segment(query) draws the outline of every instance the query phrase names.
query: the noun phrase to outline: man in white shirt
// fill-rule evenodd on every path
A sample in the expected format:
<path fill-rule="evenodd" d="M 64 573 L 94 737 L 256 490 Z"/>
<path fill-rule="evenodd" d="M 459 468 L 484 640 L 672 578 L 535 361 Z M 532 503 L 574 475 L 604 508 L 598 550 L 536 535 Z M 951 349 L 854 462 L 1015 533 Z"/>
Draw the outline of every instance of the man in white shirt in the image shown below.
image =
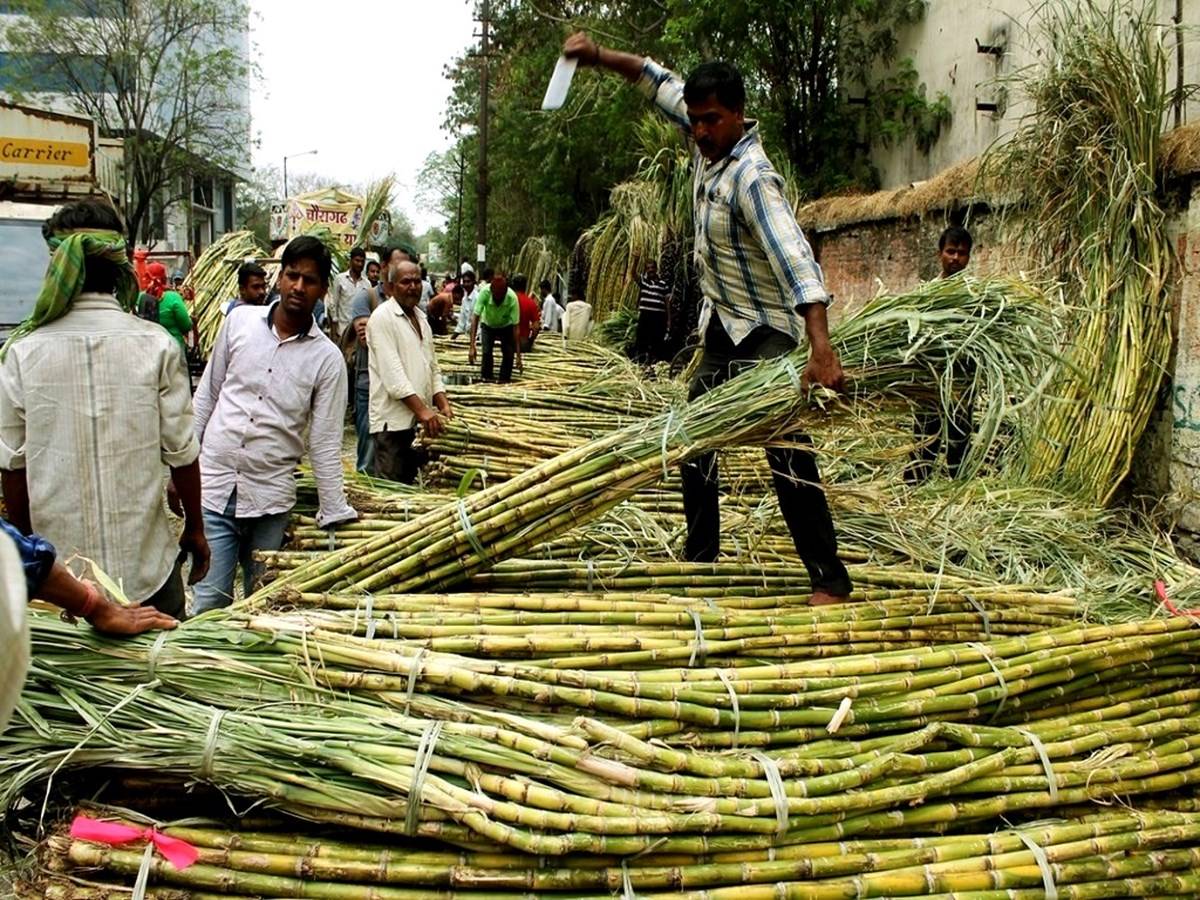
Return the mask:
<path fill-rule="evenodd" d="M 208 575 L 195 589 L 195 613 L 226 606 L 232 601 L 235 572 L 241 563 L 245 593 L 250 593 L 258 571 L 251 558 L 254 551 L 280 548 L 296 495 L 293 471 L 305 452 L 304 435 L 319 497 L 318 524 L 326 528 L 358 517 L 346 500 L 340 454 L 348 381 L 341 351 L 317 328 L 312 311 L 328 287 L 331 265 L 329 250 L 317 239 L 305 235 L 292 240 L 283 252 L 279 281 L 280 299 L 266 307 L 243 306 L 229 313 L 196 393 L 196 435 L 201 445 L 200 461 L 203 480 L 203 515 L 214 557 Z"/>
<path fill-rule="evenodd" d="M 561 332 L 561 321 L 563 309 L 553 294 L 551 282 L 544 279 L 539 286 L 542 293 L 542 330 L 549 332 Z"/>
<path fill-rule="evenodd" d="M 592 316 L 592 306 L 580 297 L 574 297 L 568 303 L 563 313 L 561 323 L 565 341 L 569 342 L 586 340 L 591 334 L 593 325 Z"/>
<path fill-rule="evenodd" d="M 464 263 L 460 279 L 463 289 L 463 298 L 455 331 L 455 335 L 468 335 L 474 314 L 474 310 L 479 291 L 474 270 L 469 264 Z"/>
<path fill-rule="evenodd" d="M 404 483 L 415 481 L 422 460 L 412 446 L 419 423 L 429 437 L 437 437 L 444 429 L 443 417 L 451 417 L 451 409 L 437 362 L 432 333 L 427 317 L 419 308 L 421 293 L 421 270 L 415 263 L 406 261 L 394 264 L 388 278 L 393 298 L 375 309 L 367 324 L 370 406 L 370 428 L 375 444 L 375 472 L 379 477 Z"/>
<path fill-rule="evenodd" d="M 189 380 L 178 345 L 162 327 L 129 314 L 137 300 L 136 281 L 125 251 L 124 225 L 110 205 L 95 199 L 67 205 L 44 224 L 43 233 L 54 253 L 34 311 L 0 352 L 0 478 L 10 521 L 26 535 L 36 531 L 54 544 L 65 561 L 76 555 L 87 557 L 120 582 L 127 596 L 181 619 L 184 614 L 184 591 L 180 570 L 184 553 L 192 553 L 192 579 L 202 578 L 210 557 L 200 507 L 200 479 Z M 183 506 L 185 525 L 178 541 L 162 500 L 168 468 Z"/>
<path fill-rule="evenodd" d="M 336 343 L 349 324 L 349 305 L 354 296 L 361 290 L 372 287 L 364 272 L 367 252 L 361 247 L 355 247 L 350 251 L 348 271 L 338 273 L 329 289 L 326 305 L 326 314 L 331 324 L 330 331 L 333 339 Z"/>

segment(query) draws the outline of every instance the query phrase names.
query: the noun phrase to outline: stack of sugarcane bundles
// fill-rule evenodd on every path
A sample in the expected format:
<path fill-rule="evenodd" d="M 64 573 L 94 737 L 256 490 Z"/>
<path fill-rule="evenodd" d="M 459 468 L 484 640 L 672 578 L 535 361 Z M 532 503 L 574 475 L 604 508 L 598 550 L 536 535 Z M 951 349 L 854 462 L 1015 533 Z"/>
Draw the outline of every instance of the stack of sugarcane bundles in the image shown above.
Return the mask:
<path fill-rule="evenodd" d="M 936 834 L 948 828 L 999 826 L 1002 817 L 1189 789 L 1200 780 L 1200 690 L 1195 689 L 1200 633 L 1187 618 L 1148 620 L 1116 626 L 1067 626 L 994 640 L 769 664 L 752 661 L 715 669 L 698 659 L 638 670 L 574 669 L 450 654 L 323 631 L 301 616 L 206 616 L 164 636 L 114 642 L 48 617 L 34 617 L 32 673 L 11 727 L 0 737 L 0 800 L 7 806 L 50 774 L 103 766 L 194 779 L 314 821 L 549 856 L 754 851 L 863 836 Z"/>

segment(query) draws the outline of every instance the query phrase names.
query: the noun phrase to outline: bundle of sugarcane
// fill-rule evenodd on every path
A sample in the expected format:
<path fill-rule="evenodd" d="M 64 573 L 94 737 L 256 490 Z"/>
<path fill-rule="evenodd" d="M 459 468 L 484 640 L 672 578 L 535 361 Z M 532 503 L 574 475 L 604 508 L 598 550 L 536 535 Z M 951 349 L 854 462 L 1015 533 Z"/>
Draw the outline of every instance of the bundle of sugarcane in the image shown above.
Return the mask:
<path fill-rule="evenodd" d="M 617 353 L 592 343 L 584 342 L 566 343 L 558 334 L 539 335 L 534 349 L 523 355 L 523 368 L 513 374 L 523 389 L 565 390 L 575 383 L 585 383 L 626 363 Z M 463 336 L 437 339 L 438 364 L 453 385 L 470 384 L 479 378 L 479 363 L 471 364 L 468 360 L 469 343 Z M 512 390 L 499 385 L 491 385 L 493 391 Z M 632 384 L 637 380 L 634 374 L 624 378 Z"/>
<path fill-rule="evenodd" d="M 387 214 L 392 202 L 396 176 L 389 174 L 368 186 L 364 199 L 363 216 L 359 224 L 355 237 L 356 245 L 366 248 L 369 243 L 380 243 L 372 240 L 372 232 L 376 224 Z"/>
<path fill-rule="evenodd" d="M 543 281 L 550 281 L 555 294 L 559 293 L 558 282 L 560 273 L 563 269 L 563 250 L 553 238 L 542 236 L 531 236 L 523 244 L 509 269 L 510 273 L 520 273 L 526 276 L 531 292 L 540 292 L 540 286 Z"/>
<path fill-rule="evenodd" d="M 182 871 L 155 858 L 148 859 L 150 883 L 172 885 L 172 889 L 150 888 L 146 896 L 158 900 L 206 900 L 218 896 L 336 897 L 342 900 L 414 900 L 419 897 L 517 900 L 537 896 L 601 900 L 620 894 L 677 900 L 773 900 L 781 896 L 814 898 L 934 896 L 965 898 L 1045 896 L 1051 884 L 1058 897 L 1196 896 L 1200 880 L 1192 871 L 1200 857 L 1200 815 L 1119 809 L 981 832 L 918 838 L 893 837 L 806 843 L 779 848 L 690 854 L 650 853 L 631 858 L 578 855 L 555 860 L 495 849 L 474 850 L 436 849 L 405 839 L 362 841 L 282 825 L 250 831 L 219 820 L 169 825 L 160 832 L 197 848 L 198 861 Z M 144 842 L 118 849 L 71 837 L 64 826 L 44 842 L 39 855 L 52 877 L 23 885 L 18 896 L 51 900 L 117 900 L 142 868 Z M 157 823 L 127 810 L 84 807 L 79 813 L 141 831 Z"/>
<path fill-rule="evenodd" d="M 1169 282 L 1173 254 L 1158 193 L 1160 131 L 1175 90 L 1168 76 L 1168 50 L 1161 37 L 1155 4 L 1089 0 L 1081 4 L 1050 4 L 1043 8 L 1046 65 L 1035 69 L 1023 84 L 1032 109 L 1017 133 L 986 157 L 982 175 L 994 183 L 1019 186 L 1016 224 L 1030 258 L 1064 281 L 1071 316 L 1062 333 L 1064 360 L 1036 427 L 1022 470 L 1026 477 L 1060 484 L 1091 502 L 1106 503 L 1129 471 L 1137 443 L 1154 408 L 1171 350 Z"/>
<path fill-rule="evenodd" d="M 636 310 L 631 308 L 616 310 L 598 325 L 595 331 L 595 339 L 603 345 L 613 348 L 624 355 L 632 357 L 636 348 L 637 325 L 638 316 Z"/>
<path fill-rule="evenodd" d="M 208 247 L 188 273 L 185 283 L 195 294 L 190 311 L 200 335 L 200 350 L 207 357 L 223 322 L 225 306 L 239 295 L 237 270 L 247 258 L 262 259 L 267 252 L 251 231 L 235 231 L 224 234 Z M 273 275 L 274 266 L 268 273 Z"/>
<path fill-rule="evenodd" d="M 764 665 L 587 671 L 458 656 L 324 632 L 302 617 L 205 617 L 163 637 L 116 642 L 39 615 L 32 624 L 33 666 L 15 721 L 0 738 L 0 802 L 7 806 L 42 778 L 74 768 L 104 766 L 192 778 L 310 819 L 477 846 L 501 845 L 535 855 L 750 852 L 864 835 L 930 833 L 1020 813 L 1188 788 L 1200 779 L 1200 692 L 1194 688 L 1200 634 L 1189 619 L 1150 620 L 1118 626 L 1061 628 L 997 640 Z"/>
<path fill-rule="evenodd" d="M 701 640 L 706 664 L 734 667 L 756 660 L 794 660 L 915 648 L 934 643 L 959 643 L 1032 632 L 1069 623 L 1073 610 L 1058 597 L 1043 598 L 1030 593 L 1028 603 L 961 597 L 894 599 L 854 608 L 847 614 L 814 616 L 801 604 L 745 609 L 712 606 L 662 595 L 652 603 L 619 603 L 607 595 L 592 609 L 555 609 L 568 604 L 558 594 L 500 595 L 493 601 L 490 593 L 455 598 L 444 606 L 430 595 L 380 596 L 367 601 L 361 597 L 329 595 L 307 598 L 323 607 L 306 615 L 314 628 L 480 659 L 522 659 L 558 669 L 621 669 L 625 671 L 693 657 Z M 351 608 L 327 609 L 334 603 Z"/>
<path fill-rule="evenodd" d="M 634 307 L 637 299 L 637 277 L 648 260 L 657 260 L 663 224 L 661 192 L 659 186 L 649 181 L 635 179 L 615 186 L 610 195 L 610 211 L 586 233 L 586 245 L 589 255 L 586 299 L 592 306 L 594 319 L 601 321 L 617 311 Z"/>
<path fill-rule="evenodd" d="M 532 467 L 521 475 L 478 492 L 379 536 L 298 569 L 264 590 L 321 590 L 338 586 L 355 590 L 430 590 L 457 583 L 568 528 L 593 519 L 660 479 L 689 457 L 724 447 L 768 443 L 803 429 L 811 432 L 836 415 L 836 402 L 827 410 L 814 409 L 802 387 L 803 352 L 797 352 L 760 365 L 682 408 L 674 408 Z M 833 339 L 849 371 L 856 401 L 908 396 L 950 408 L 957 388 L 956 374 L 968 368 L 982 398 L 981 429 L 970 454 L 977 459 L 990 450 L 991 441 L 1010 412 L 1007 396 L 1036 394 L 1038 376 L 1046 367 L 1045 350 L 1052 321 L 1043 295 L 1022 282 L 963 278 L 927 283 L 908 295 L 878 298 L 837 330 Z"/>

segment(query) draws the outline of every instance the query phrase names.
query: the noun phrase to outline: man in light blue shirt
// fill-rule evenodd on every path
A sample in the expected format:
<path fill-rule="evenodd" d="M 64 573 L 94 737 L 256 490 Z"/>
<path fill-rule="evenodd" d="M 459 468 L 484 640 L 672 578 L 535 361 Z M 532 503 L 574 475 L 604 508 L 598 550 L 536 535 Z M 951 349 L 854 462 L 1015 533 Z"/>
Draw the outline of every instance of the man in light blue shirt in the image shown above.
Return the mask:
<path fill-rule="evenodd" d="M 841 363 L 829 340 L 826 309 L 831 300 L 819 268 L 784 193 L 783 182 L 764 152 L 757 122 L 745 118 L 745 87 L 738 69 L 725 62 L 703 63 L 685 80 L 649 58 L 600 47 L 581 32 L 568 38 L 562 53 L 586 66 L 597 66 L 617 73 L 636 85 L 692 144 L 695 256 L 703 299 L 699 326 L 705 350 L 688 394 L 691 401 L 764 359 L 790 353 L 807 337 L 810 352 L 802 380 L 839 390 L 844 382 Z M 810 451 L 788 448 L 767 451 L 780 507 L 798 553 L 809 572 L 814 606 L 848 600 L 852 582 L 838 555 L 836 537 L 814 457 Z M 719 487 L 715 454 L 704 454 L 681 467 L 688 534 L 685 555 L 692 561 L 715 561 L 719 554 Z"/>

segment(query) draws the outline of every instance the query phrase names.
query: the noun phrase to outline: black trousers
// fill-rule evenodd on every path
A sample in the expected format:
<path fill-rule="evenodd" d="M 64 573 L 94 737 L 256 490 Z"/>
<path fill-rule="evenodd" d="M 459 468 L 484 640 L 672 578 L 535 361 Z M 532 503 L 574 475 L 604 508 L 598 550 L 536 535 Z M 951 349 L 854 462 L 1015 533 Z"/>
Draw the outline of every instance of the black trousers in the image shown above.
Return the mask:
<path fill-rule="evenodd" d="M 177 559 L 170 575 L 161 587 L 151 596 L 144 601 L 142 605 L 151 606 L 181 621 L 186 620 L 186 600 L 181 571 L 183 560 Z"/>
<path fill-rule="evenodd" d="M 481 373 L 483 380 L 494 381 L 494 343 L 499 340 L 502 357 L 499 376 L 499 383 L 507 383 L 511 382 L 515 353 L 515 346 L 512 326 L 495 329 L 481 324 L 480 328 L 482 341 L 482 362 Z"/>
<path fill-rule="evenodd" d="M 646 364 L 661 360 L 664 355 L 667 318 L 665 311 L 639 310 L 636 330 L 635 361 Z"/>
<path fill-rule="evenodd" d="M 821 486 L 815 457 L 812 451 L 788 448 L 766 450 L 778 503 L 797 552 L 807 568 L 813 590 L 841 596 L 850 594 L 852 586 L 847 569 L 838 556 L 837 541 L 826 496 Z M 705 344 L 698 372 L 689 389 L 689 401 L 709 391 L 762 360 L 789 353 L 796 345 L 789 336 L 766 327 L 757 328 L 737 347 L 732 343 L 714 311 L 705 338 Z M 681 466 L 684 507 L 688 533 L 685 554 L 690 562 L 713 562 L 718 558 L 720 541 L 719 477 L 716 453 L 707 453 Z"/>
<path fill-rule="evenodd" d="M 378 477 L 410 485 L 415 482 L 420 469 L 425 460 L 425 455 L 413 447 L 416 431 L 416 427 L 399 431 L 389 431 L 377 432 L 372 435 L 375 445 L 375 473 Z"/>

